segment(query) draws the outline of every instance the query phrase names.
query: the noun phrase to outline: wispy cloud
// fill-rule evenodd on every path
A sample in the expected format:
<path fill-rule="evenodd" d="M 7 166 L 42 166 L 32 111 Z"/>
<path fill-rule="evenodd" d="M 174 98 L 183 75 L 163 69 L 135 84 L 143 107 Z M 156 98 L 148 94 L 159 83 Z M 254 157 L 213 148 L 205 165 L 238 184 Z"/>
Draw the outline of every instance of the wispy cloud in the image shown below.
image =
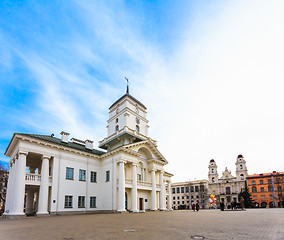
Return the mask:
<path fill-rule="evenodd" d="M 284 134 L 282 106 L 283 98 L 283 41 L 284 35 L 283 28 L 284 18 L 281 10 L 282 2 L 215 2 L 215 4 L 183 5 L 183 9 L 175 6 L 173 15 L 182 15 L 178 22 L 154 24 L 158 27 L 150 35 L 146 35 L 145 21 L 151 22 L 155 14 L 150 15 L 143 4 L 136 10 L 123 1 L 108 3 L 104 2 L 74 1 L 64 7 L 58 5 L 58 13 L 52 13 L 50 9 L 37 3 L 31 8 L 37 25 L 28 28 L 37 31 L 30 35 L 22 30 L 21 34 L 0 29 L 0 39 L 7 47 L 0 47 L 0 52 L 5 52 L 0 58 L 0 64 L 5 71 L 15 76 L 18 69 L 24 70 L 16 79 L 23 80 L 30 97 L 23 98 L 23 104 L 17 109 L 12 105 L 6 104 L 5 109 L 10 108 L 18 115 L 12 114 L 14 127 L 6 122 L 5 128 L 9 128 L 11 132 L 21 130 L 47 134 L 53 132 L 57 134 L 62 130 L 69 131 L 74 137 L 101 140 L 106 134 L 106 124 L 108 107 L 124 93 L 125 83 L 122 77 L 127 76 L 131 79 L 131 93 L 148 106 L 151 136 L 159 141 L 159 147 L 170 163 L 167 170 L 175 174 L 174 180 L 207 177 L 207 166 L 210 159 L 215 158 L 220 170 L 227 166 L 234 171 L 234 162 L 237 154 L 242 153 L 247 159 L 249 171 L 283 170 L 281 144 Z M 160 36 L 166 32 L 176 32 L 180 33 L 169 42 Z M 7 144 L 8 139 L 7 134 L 2 141 Z M 157 15 L 163 13 L 157 8 Z M 181 13 L 189 11 L 188 15 Z"/>

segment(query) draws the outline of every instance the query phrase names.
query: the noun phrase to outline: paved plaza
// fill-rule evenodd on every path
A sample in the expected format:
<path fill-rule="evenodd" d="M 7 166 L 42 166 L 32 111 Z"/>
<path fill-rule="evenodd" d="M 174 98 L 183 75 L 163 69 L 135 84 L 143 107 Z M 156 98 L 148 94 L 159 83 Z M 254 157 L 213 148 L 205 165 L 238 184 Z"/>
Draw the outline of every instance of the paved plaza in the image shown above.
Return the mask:
<path fill-rule="evenodd" d="M 148 239 L 214 239 L 284 239 L 284 209 L 249 209 L 246 211 L 226 211 L 222 212 L 218 210 L 202 210 L 198 212 L 193 212 L 189 210 L 180 210 L 168 212 L 125 213 L 121 214 L 96 214 L 74 215 L 39 217 L 30 217 L 18 220 L 6 219 L 0 219 L 0 239 L 19 239 L 23 240 L 28 239 L 76 240 L 83 239 Z"/>

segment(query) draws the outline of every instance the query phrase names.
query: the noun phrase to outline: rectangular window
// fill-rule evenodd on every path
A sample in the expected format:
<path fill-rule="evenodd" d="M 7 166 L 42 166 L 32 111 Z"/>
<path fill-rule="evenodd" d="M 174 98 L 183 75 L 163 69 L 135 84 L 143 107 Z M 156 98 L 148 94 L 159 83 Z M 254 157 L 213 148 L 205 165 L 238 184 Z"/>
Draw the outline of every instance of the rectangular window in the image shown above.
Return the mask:
<path fill-rule="evenodd" d="M 72 204 L 73 196 L 65 196 L 65 206 L 63 207 L 68 208 L 72 208 Z"/>
<path fill-rule="evenodd" d="M 278 192 L 281 192 L 282 191 L 282 187 L 280 186 L 277 187 Z"/>
<path fill-rule="evenodd" d="M 177 193 L 180 193 L 180 188 L 178 186 L 177 191 Z"/>
<path fill-rule="evenodd" d="M 96 197 L 90 197 L 90 208 L 96 208 Z"/>
<path fill-rule="evenodd" d="M 184 196 L 182 196 L 182 199 L 184 199 Z"/>
<path fill-rule="evenodd" d="M 180 204 L 180 201 L 176 202 L 179 204 Z"/>
<path fill-rule="evenodd" d="M 79 180 L 82 181 L 86 181 L 86 170 L 79 169 Z"/>
<path fill-rule="evenodd" d="M 66 167 L 66 179 L 73 180 L 74 178 L 74 168 L 72 168 Z"/>
<path fill-rule="evenodd" d="M 276 183 L 280 183 L 280 178 L 276 178 Z"/>
<path fill-rule="evenodd" d="M 137 174 L 137 179 L 138 181 L 142 181 L 142 175 L 141 174 Z"/>
<path fill-rule="evenodd" d="M 272 195 L 268 196 L 271 198 L 269 199 L 273 199 L 273 196 Z"/>
<path fill-rule="evenodd" d="M 200 191 L 203 192 L 204 192 L 205 188 L 204 185 L 200 185 Z"/>
<path fill-rule="evenodd" d="M 195 192 L 199 192 L 199 187 L 197 186 L 195 186 Z"/>
<path fill-rule="evenodd" d="M 186 187 L 186 193 L 190 192 L 189 191 L 189 187 Z"/>
<path fill-rule="evenodd" d="M 184 187 L 181 187 L 181 193 L 184 193 Z"/>
<path fill-rule="evenodd" d="M 173 200 L 175 200 L 175 196 L 174 195 Z"/>
<path fill-rule="evenodd" d="M 178 195 L 177 197 L 178 201 L 180 198 Z"/>
<path fill-rule="evenodd" d="M 106 171 L 106 182 L 109 182 L 110 180 L 110 171 Z"/>
<path fill-rule="evenodd" d="M 254 200 L 257 200 L 257 196 L 255 194 L 253 197 Z"/>
<path fill-rule="evenodd" d="M 172 188 L 172 193 L 175 194 L 175 188 Z"/>
<path fill-rule="evenodd" d="M 260 180 L 260 184 L 263 184 L 263 180 Z"/>
<path fill-rule="evenodd" d="M 265 199 L 265 195 L 261 195 L 261 198 L 262 200 Z"/>
<path fill-rule="evenodd" d="M 85 196 L 78 196 L 78 208 L 85 208 Z"/>
<path fill-rule="evenodd" d="M 182 201 L 182 204 L 184 204 L 184 201 Z"/>
<path fill-rule="evenodd" d="M 271 179 L 268 179 L 268 184 L 271 184 L 272 183 Z"/>
<path fill-rule="evenodd" d="M 173 201 L 173 204 L 175 204 L 175 201 Z"/>
<path fill-rule="evenodd" d="M 189 187 L 191 188 L 191 192 L 194 192 L 194 187 L 193 186 Z"/>
<path fill-rule="evenodd" d="M 257 191 L 256 187 L 252 187 L 252 192 L 257 192 Z"/>
<path fill-rule="evenodd" d="M 264 187 L 261 187 L 261 192 L 264 192 Z"/>
<path fill-rule="evenodd" d="M 253 180 L 252 183 L 252 185 L 255 185 L 255 180 Z"/>
<path fill-rule="evenodd" d="M 95 182 L 96 184 L 97 180 L 97 172 L 91 171 L 91 182 Z"/>

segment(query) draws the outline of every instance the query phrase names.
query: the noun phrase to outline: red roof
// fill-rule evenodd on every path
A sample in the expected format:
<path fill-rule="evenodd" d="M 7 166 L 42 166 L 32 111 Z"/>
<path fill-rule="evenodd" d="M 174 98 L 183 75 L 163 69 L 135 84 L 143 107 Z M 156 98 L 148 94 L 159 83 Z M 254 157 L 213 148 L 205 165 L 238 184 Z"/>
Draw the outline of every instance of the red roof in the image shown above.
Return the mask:
<path fill-rule="evenodd" d="M 258 174 L 248 175 L 249 178 L 258 177 L 267 176 L 271 176 L 272 174 L 275 175 L 284 175 L 284 172 L 280 172 L 275 171 L 268 173 L 262 173 Z"/>

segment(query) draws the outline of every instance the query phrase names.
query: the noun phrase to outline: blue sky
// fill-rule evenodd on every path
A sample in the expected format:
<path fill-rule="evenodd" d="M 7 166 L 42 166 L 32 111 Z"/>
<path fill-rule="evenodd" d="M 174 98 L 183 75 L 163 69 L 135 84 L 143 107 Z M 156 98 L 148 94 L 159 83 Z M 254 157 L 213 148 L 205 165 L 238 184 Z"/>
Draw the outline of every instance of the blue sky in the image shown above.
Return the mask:
<path fill-rule="evenodd" d="M 62 130 L 70 132 L 71 136 L 82 139 L 89 138 L 97 142 L 106 136 L 106 122 L 108 118 L 108 107 L 125 92 L 125 76 L 129 77 L 131 94 L 147 106 L 150 123 L 150 135 L 158 141 L 158 147 L 170 163 L 166 169 L 176 175 L 173 180 L 180 181 L 196 178 L 206 178 L 209 159 L 214 158 L 219 167 L 219 175 L 226 166 L 234 172 L 234 162 L 240 152 L 247 160 L 249 173 L 265 172 L 274 170 L 283 171 L 283 141 L 284 135 L 283 120 L 283 63 L 284 18 L 282 13 L 283 5 L 281 1 L 128 1 L 77 1 L 1 1 L 0 6 L 0 110 L 1 117 L 0 126 L 0 160 L 9 161 L 3 154 L 14 132 L 49 134 L 53 133 L 58 137 Z"/>

